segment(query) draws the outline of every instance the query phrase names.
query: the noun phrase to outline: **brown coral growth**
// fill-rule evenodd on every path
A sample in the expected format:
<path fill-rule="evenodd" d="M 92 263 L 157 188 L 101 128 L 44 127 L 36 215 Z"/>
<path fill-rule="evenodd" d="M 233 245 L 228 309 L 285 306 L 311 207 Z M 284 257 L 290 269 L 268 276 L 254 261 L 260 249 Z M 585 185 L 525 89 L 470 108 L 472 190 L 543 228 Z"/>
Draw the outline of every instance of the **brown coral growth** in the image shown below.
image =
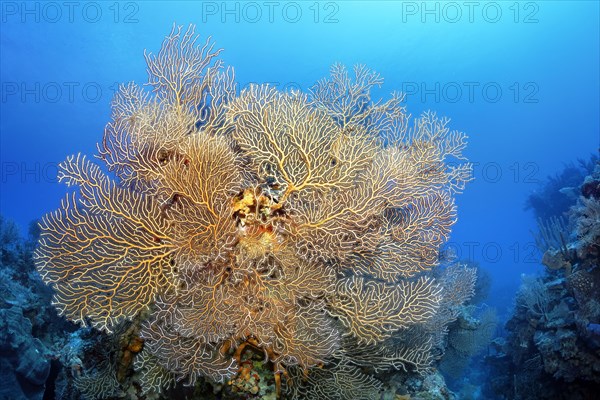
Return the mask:
<path fill-rule="evenodd" d="M 330 78 L 318 82 L 308 94 L 279 91 L 266 85 L 253 85 L 237 93 L 232 69 L 224 69 L 210 40 L 200 47 L 192 26 L 187 32 L 175 27 L 156 55 L 146 54 L 152 94 L 133 84 L 123 85 L 115 97 L 112 116 L 99 147 L 99 157 L 116 177 L 112 180 L 82 155 L 71 156 L 60 165 L 59 180 L 79 189 L 66 197 L 60 209 L 44 217 L 40 244 L 35 255 L 41 276 L 56 289 L 54 302 L 61 313 L 72 320 L 110 331 L 121 321 L 149 310 L 151 317 L 143 324 L 144 356 L 161 365 L 148 371 L 161 371 L 192 384 L 201 376 L 222 382 L 237 372 L 235 350 L 249 343 L 265 352 L 277 375 L 291 367 L 308 368 L 326 363 L 334 356 L 360 366 L 343 347 L 342 336 L 376 348 L 390 342 L 389 350 L 377 350 L 389 366 L 425 368 L 431 358 L 432 336 L 411 337 L 411 332 L 425 332 L 440 309 L 443 286 L 427 273 L 438 264 L 438 249 L 448 238 L 456 216 L 454 197 L 471 178 L 471 166 L 461 158 L 467 136 L 448 129 L 448 121 L 429 112 L 411 121 L 397 94 L 386 102 L 372 102 L 369 91 L 383 82 L 379 75 L 362 66 L 349 73 L 343 66 L 333 66 Z M 353 371 L 351 378 L 377 388 L 373 380 Z M 162 381 L 147 371 L 150 387 Z"/>

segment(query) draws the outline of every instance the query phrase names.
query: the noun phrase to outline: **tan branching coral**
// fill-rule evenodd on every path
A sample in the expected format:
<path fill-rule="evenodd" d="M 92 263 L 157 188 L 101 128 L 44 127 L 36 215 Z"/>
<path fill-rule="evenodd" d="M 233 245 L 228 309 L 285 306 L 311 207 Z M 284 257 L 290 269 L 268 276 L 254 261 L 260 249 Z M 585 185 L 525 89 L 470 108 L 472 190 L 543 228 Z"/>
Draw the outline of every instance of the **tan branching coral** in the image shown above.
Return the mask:
<path fill-rule="evenodd" d="M 381 342 L 399 330 L 426 321 L 434 316 L 439 306 L 440 297 L 440 288 L 427 278 L 423 278 L 413 281 L 402 281 L 393 285 L 363 278 L 352 277 L 348 279 L 340 280 L 337 289 L 337 294 L 334 298 L 331 307 L 333 312 L 360 342 L 371 343 Z"/>
<path fill-rule="evenodd" d="M 72 320 L 84 324 L 89 320 L 93 325 L 102 329 L 110 330 L 120 319 L 132 317 L 147 307 L 158 292 L 172 285 L 172 280 L 167 277 L 170 273 L 170 251 L 174 248 L 168 235 L 169 227 L 161 215 L 160 206 L 147 196 L 118 186 L 83 156 L 72 156 L 59 165 L 59 180 L 70 186 L 79 185 L 79 196 L 70 193 L 63 201 L 60 209 L 45 216 L 40 225 L 44 232 L 35 255 L 38 268 L 45 282 L 53 283 L 55 291 L 54 303 L 60 312 Z"/>
<path fill-rule="evenodd" d="M 149 387 L 160 387 L 167 374 L 194 384 L 201 376 L 222 382 L 234 375 L 246 348 L 262 351 L 273 366 L 277 383 L 287 368 L 308 369 L 343 357 L 344 365 L 315 374 L 315 381 L 342 383 L 348 393 L 375 393 L 379 384 L 350 365 L 376 366 L 378 358 L 388 367 L 425 371 L 433 357 L 434 332 L 444 332 L 449 304 L 460 305 L 473 285 L 469 273 L 456 275 L 464 284 L 436 280 L 430 272 L 438 263 L 439 247 L 447 240 L 456 217 L 454 197 L 471 178 L 471 165 L 461 161 L 466 135 L 448 129 L 448 121 L 428 112 L 411 121 L 397 94 L 385 102 L 373 102 L 369 91 L 383 82 L 379 75 L 362 66 L 355 68 L 353 77 L 339 64 L 307 94 L 295 92 L 283 93 L 266 85 L 253 85 L 237 94 L 233 70 L 224 68 L 210 40 L 198 47 L 193 27 L 184 32 L 175 27 L 157 54 L 146 54 L 151 94 L 135 84 L 122 85 L 113 102 L 113 114 L 99 147 L 99 157 L 116 177 L 114 181 L 83 156 L 72 156 L 60 165 L 59 180 L 79 189 L 64 200 L 61 208 L 43 218 L 41 242 L 34 256 L 44 281 L 54 286 L 56 308 L 69 319 L 111 332 L 118 322 L 146 311 L 150 314 L 141 331 L 145 347 L 140 356 Z M 343 348 L 350 342 L 370 347 L 370 355 Z M 457 291 L 453 300 L 443 290 Z"/>
<path fill-rule="evenodd" d="M 324 399 L 339 400 L 356 399 L 373 400 L 380 399 L 383 385 L 380 381 L 360 371 L 360 369 L 346 363 L 341 363 L 329 368 L 321 369 L 316 369 L 305 378 L 296 370 L 292 370 L 292 375 L 290 381 L 293 382 L 287 392 L 287 397 L 294 400 L 305 399 Z"/>
<path fill-rule="evenodd" d="M 208 343 L 199 338 L 183 336 L 176 331 L 174 327 L 157 318 L 146 323 L 142 331 L 147 341 L 148 350 L 156 357 L 160 365 L 175 375 L 178 380 L 186 379 L 188 385 L 194 385 L 198 378 L 207 377 L 217 382 L 222 382 L 236 372 L 236 361 L 221 353 L 219 347 L 213 343 Z"/>
<path fill-rule="evenodd" d="M 136 358 L 134 366 L 139 375 L 138 381 L 139 380 L 142 390 L 142 394 L 145 395 L 150 393 L 159 394 L 175 385 L 175 375 L 170 371 L 161 366 L 155 356 L 153 356 L 146 348 Z"/>
<path fill-rule="evenodd" d="M 418 325 L 398 332 L 392 337 L 382 342 L 368 345 L 358 343 L 354 337 L 348 337 L 343 339 L 341 350 L 335 354 L 340 359 L 358 366 L 372 368 L 376 373 L 392 369 L 406 371 L 411 371 L 419 373 L 424 373 L 431 369 L 434 358 L 434 350 L 433 335 L 422 327 Z"/>
<path fill-rule="evenodd" d="M 400 329 L 390 330 L 384 341 L 373 341 L 367 344 L 358 336 L 344 337 L 340 349 L 334 354 L 337 358 L 358 366 L 371 368 L 377 372 L 393 369 L 423 373 L 430 371 L 433 361 L 440 358 L 443 353 L 443 347 L 448 325 L 456 320 L 463 304 L 473 295 L 477 269 L 458 264 L 454 264 L 445 269 L 438 280 L 438 285 L 434 288 L 437 295 L 436 312 L 432 314 L 422 316 L 420 321 L 402 321 Z M 370 322 L 374 327 L 381 326 L 376 322 Z M 398 316 L 390 317 L 391 321 L 397 320 Z M 421 303 L 426 300 L 428 296 L 423 296 Z"/>
<path fill-rule="evenodd" d="M 95 372 L 75 378 L 74 384 L 84 400 L 100 400 L 108 398 L 121 397 L 123 394 L 116 376 L 116 372 L 110 362 L 105 362 L 98 366 Z"/>

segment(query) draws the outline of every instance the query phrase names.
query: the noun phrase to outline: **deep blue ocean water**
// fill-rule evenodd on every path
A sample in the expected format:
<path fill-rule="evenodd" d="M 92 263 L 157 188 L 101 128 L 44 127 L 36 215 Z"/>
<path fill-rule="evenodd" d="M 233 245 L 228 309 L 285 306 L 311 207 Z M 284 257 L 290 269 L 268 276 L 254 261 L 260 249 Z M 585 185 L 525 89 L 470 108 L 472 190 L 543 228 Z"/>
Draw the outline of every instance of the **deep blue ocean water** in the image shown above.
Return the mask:
<path fill-rule="evenodd" d="M 280 88 L 308 89 L 315 81 L 327 75 L 332 63 L 364 64 L 382 74 L 386 84 L 374 94 L 384 96 L 393 91 L 405 91 L 407 109 L 414 115 L 430 109 L 452 119 L 451 127 L 469 134 L 467 156 L 475 165 L 475 179 L 458 198 L 458 220 L 450 240 L 459 257 L 477 261 L 492 275 L 493 285 L 488 303 L 497 307 L 501 315 L 510 311 L 521 274 L 542 270 L 530 231 L 537 227 L 532 213 L 523 209 L 526 198 L 546 177 L 562 169 L 563 164 L 598 153 L 600 125 L 600 7 L 598 1 L 535 1 L 461 2 L 382 1 L 166 2 L 1 2 L 1 28 L 0 213 L 18 224 L 23 232 L 30 221 L 57 207 L 67 188 L 55 182 L 56 164 L 75 152 L 94 154 L 110 112 L 110 100 L 119 82 L 146 82 L 144 49 L 156 52 L 174 24 L 195 24 L 201 37 L 212 36 L 226 64 L 234 67 L 239 84 L 270 82 Z"/>

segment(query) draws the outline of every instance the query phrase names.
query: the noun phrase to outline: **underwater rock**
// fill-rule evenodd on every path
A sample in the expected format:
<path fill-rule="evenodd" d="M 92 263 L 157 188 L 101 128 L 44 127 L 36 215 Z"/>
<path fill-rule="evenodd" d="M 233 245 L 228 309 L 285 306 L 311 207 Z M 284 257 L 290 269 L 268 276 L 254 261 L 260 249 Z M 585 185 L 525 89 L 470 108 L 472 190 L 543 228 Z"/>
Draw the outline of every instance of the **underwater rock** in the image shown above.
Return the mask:
<path fill-rule="evenodd" d="M 0 394 L 3 398 L 16 399 L 20 398 L 33 399 L 42 399 L 44 395 L 45 384 L 50 372 L 49 350 L 37 339 L 32 336 L 32 325 L 30 320 L 23 316 L 23 309 L 17 306 L 6 309 L 0 309 L 0 349 L 2 354 L 0 366 L 0 375 L 2 375 L 2 387 Z"/>
<path fill-rule="evenodd" d="M 547 267 L 552 270 L 559 270 L 564 268 L 567 274 L 570 274 L 571 270 L 571 265 L 570 261 L 566 259 L 562 251 L 552 249 L 548 249 L 543 255 L 542 259 L 542 263 Z"/>
<path fill-rule="evenodd" d="M 600 324 L 599 324 L 593 323 L 595 324 L 588 324 L 587 329 L 590 332 L 596 335 L 600 335 Z"/>
<path fill-rule="evenodd" d="M 73 325 L 58 317 L 51 303 L 52 291 L 42 283 L 40 276 L 35 271 L 32 256 L 33 249 L 32 240 L 37 236 L 30 231 L 29 239 L 21 238 L 12 222 L 4 220 L 0 214 L 0 251 L 2 255 L 0 259 L 0 399 L 70 399 L 60 391 L 60 384 L 67 385 L 63 375 L 61 384 L 59 374 L 62 367 L 57 355 L 67 335 L 75 329 Z"/>
<path fill-rule="evenodd" d="M 561 328 L 572 325 L 575 323 L 573 312 L 571 312 L 569 307 L 566 301 L 562 300 L 557 306 L 552 309 L 548 316 L 548 322 L 546 326 L 548 328 Z"/>
<path fill-rule="evenodd" d="M 455 395 L 448 390 L 445 384 L 445 381 L 442 375 L 438 372 L 426 376 L 423 380 L 422 389 L 420 392 L 415 395 L 415 399 L 432 400 L 452 400 L 456 398 Z"/>
<path fill-rule="evenodd" d="M 599 166 L 597 166 L 594 175 L 591 175 L 585 178 L 584 182 L 581 187 L 581 194 L 586 198 L 593 198 L 600 199 L 600 180 L 598 177 L 599 173 L 598 172 Z"/>

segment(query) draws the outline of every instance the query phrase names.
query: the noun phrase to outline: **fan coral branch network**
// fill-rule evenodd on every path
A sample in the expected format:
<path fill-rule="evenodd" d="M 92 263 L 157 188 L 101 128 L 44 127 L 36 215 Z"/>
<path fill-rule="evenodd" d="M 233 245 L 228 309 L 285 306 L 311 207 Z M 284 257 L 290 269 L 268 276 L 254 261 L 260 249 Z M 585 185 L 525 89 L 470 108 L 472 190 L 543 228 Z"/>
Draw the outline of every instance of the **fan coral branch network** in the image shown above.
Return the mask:
<path fill-rule="evenodd" d="M 334 64 L 330 76 L 316 83 L 308 92 L 281 92 L 267 85 L 253 85 L 238 91 L 233 68 L 224 66 L 211 39 L 201 42 L 192 28 L 174 27 L 157 53 L 145 53 L 151 91 L 132 82 L 121 86 L 112 103 L 112 117 L 98 146 L 99 165 L 84 155 L 72 155 L 60 164 L 58 180 L 75 189 L 64 198 L 59 209 L 46 215 L 41 223 L 42 233 L 34 258 L 42 278 L 55 289 L 54 305 L 67 319 L 111 333 L 123 322 L 142 317 L 140 336 L 144 347 L 135 362 L 144 371 L 159 371 L 193 386 L 199 378 L 226 383 L 242 371 L 243 355 L 249 348 L 261 352 L 272 367 L 278 390 L 285 380 L 287 393 L 294 397 L 313 391 L 348 393 L 348 398 L 370 398 L 382 385 L 360 368 L 426 371 L 438 355 L 447 325 L 458 317 L 457 310 L 473 293 L 475 270 L 456 264 L 436 273 L 440 247 L 447 241 L 456 218 L 455 196 L 471 178 L 471 166 L 462 156 L 467 136 L 448 127 L 449 121 L 430 112 L 413 119 L 406 111 L 401 94 L 394 94 L 387 100 L 372 100 L 370 91 L 384 82 L 378 74 L 360 65 L 351 70 Z M 157 393 L 171 381 L 164 379 L 146 379 Z M 347 386 L 331 390 L 332 381 Z"/>

